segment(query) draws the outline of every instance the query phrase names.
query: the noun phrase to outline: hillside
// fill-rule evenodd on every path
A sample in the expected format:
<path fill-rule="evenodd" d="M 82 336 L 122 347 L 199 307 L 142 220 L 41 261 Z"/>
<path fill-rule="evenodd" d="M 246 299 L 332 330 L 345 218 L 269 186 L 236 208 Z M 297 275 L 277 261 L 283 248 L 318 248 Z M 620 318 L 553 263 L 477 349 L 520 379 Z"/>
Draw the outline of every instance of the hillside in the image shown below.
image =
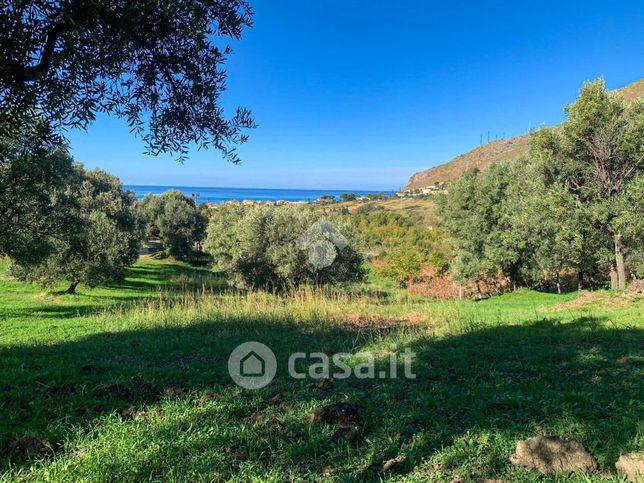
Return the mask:
<path fill-rule="evenodd" d="M 527 155 L 529 135 L 525 134 L 520 136 L 494 141 L 480 146 L 446 163 L 414 174 L 406 185 L 405 190 L 423 188 L 442 182 L 449 182 L 459 178 L 461 174 L 469 169 L 476 168 L 483 170 L 495 163 L 512 162 Z M 625 87 L 613 91 L 624 98 L 627 103 L 632 102 L 639 98 L 644 98 L 644 78 Z"/>

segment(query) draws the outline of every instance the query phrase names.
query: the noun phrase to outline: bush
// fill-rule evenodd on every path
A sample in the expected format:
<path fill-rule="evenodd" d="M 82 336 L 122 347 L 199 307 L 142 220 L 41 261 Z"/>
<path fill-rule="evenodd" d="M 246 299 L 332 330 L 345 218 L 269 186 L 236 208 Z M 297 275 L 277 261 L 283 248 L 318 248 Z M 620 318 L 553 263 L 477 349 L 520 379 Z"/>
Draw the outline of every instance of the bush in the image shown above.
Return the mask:
<path fill-rule="evenodd" d="M 357 251 L 357 232 L 347 220 L 340 217 L 325 218 L 318 212 L 307 207 L 285 206 L 280 207 L 260 206 L 249 208 L 233 206 L 220 206 L 213 210 L 210 220 L 205 248 L 214 258 L 213 270 L 227 272 L 230 283 L 238 287 L 281 291 L 286 288 L 307 284 L 339 284 L 363 281 L 365 274 L 362 264 L 362 258 Z"/>
<path fill-rule="evenodd" d="M 445 232 L 441 230 L 430 230 L 414 222 L 408 215 L 377 208 L 373 209 L 360 210 L 354 216 L 359 230 L 366 240 L 368 250 L 374 253 L 378 260 L 374 265 L 374 271 L 378 276 L 394 280 L 400 287 L 406 287 L 411 283 L 418 280 L 421 270 L 429 264 L 433 266 L 437 272 L 442 274 L 447 268 L 450 249 Z"/>

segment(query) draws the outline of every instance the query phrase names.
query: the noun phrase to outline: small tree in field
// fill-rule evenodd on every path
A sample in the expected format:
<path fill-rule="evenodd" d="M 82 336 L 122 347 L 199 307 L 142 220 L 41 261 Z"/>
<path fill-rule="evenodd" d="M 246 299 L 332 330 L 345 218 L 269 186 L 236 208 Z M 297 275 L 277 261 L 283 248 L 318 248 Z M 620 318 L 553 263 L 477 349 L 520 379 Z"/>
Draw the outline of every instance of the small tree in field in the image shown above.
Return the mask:
<path fill-rule="evenodd" d="M 175 190 L 171 190 L 159 195 L 148 195 L 136 206 L 139 217 L 143 224 L 145 237 L 157 237 L 161 239 L 167 254 L 178 259 L 189 259 L 193 252 L 196 245 L 204 240 L 207 220 L 205 213 L 192 199 Z"/>
<path fill-rule="evenodd" d="M 318 212 L 308 208 L 290 206 L 278 207 L 261 206 L 250 209 L 223 206 L 214 210 L 210 218 L 205 248 L 213 257 L 215 270 L 226 272 L 232 284 L 242 288 L 280 290 L 305 284 L 338 284 L 362 281 L 365 273 L 362 267 L 362 258 L 356 249 L 357 235 L 353 227 L 340 218 L 324 219 Z"/>
<path fill-rule="evenodd" d="M 71 281 L 67 293 L 74 294 L 79 283 L 91 287 L 123 279 L 127 267 L 136 260 L 139 243 L 133 209 L 134 197 L 133 193 L 123 191 L 120 180 L 100 170 L 88 171 L 76 164 L 69 194 L 74 201 L 69 213 L 70 223 L 66 225 L 64 232 L 51 240 L 53 251 L 41 264 L 17 264 L 12 267 L 13 273 L 19 278 L 51 285 L 62 280 Z"/>

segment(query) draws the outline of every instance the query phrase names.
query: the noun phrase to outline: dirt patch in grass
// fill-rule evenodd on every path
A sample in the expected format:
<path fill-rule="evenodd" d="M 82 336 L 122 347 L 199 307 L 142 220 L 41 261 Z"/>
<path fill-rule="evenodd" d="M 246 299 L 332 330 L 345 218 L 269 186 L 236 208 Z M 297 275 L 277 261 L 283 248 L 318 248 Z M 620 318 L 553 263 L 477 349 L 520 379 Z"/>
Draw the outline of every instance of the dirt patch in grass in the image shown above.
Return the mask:
<path fill-rule="evenodd" d="M 571 310 L 587 308 L 592 305 L 598 306 L 605 309 L 610 309 L 627 307 L 633 304 L 639 297 L 629 293 L 615 293 L 615 294 L 591 292 L 582 292 L 575 299 L 553 306 L 540 308 L 539 312 L 545 313 L 550 312 L 555 312 L 565 310 Z"/>
<path fill-rule="evenodd" d="M 159 391 L 155 387 L 139 378 L 134 377 L 131 384 L 123 384 L 117 383 L 100 385 L 94 392 L 97 397 L 108 399 L 116 399 L 128 402 L 143 401 L 148 401 L 154 399 L 159 395 Z"/>
<path fill-rule="evenodd" d="M 420 325 L 424 322 L 426 322 L 420 314 L 416 312 L 411 312 L 398 317 L 389 317 L 376 313 L 372 313 L 367 315 L 355 314 L 348 314 L 342 321 L 342 325 L 349 328 L 360 329 L 389 329 L 399 327 L 403 327 L 416 326 Z"/>
<path fill-rule="evenodd" d="M 21 437 L 9 442 L 7 450 L 12 457 L 19 461 L 41 457 L 48 457 L 53 456 L 54 452 L 53 445 L 49 440 L 42 438 L 27 436 Z"/>

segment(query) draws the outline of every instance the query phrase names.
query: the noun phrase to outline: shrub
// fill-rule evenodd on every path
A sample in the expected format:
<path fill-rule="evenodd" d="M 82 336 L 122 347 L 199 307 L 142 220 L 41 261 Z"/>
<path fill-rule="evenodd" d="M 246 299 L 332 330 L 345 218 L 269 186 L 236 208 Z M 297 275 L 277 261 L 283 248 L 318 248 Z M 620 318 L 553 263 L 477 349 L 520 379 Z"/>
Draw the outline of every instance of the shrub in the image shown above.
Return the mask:
<path fill-rule="evenodd" d="M 285 206 L 278 207 L 260 206 L 249 208 L 233 206 L 222 206 L 214 209 L 210 219 L 205 248 L 214 258 L 213 269 L 227 273 L 230 283 L 237 287 L 273 290 L 280 290 L 305 284 L 338 284 L 362 281 L 365 275 L 361 257 L 357 251 L 357 232 L 347 220 L 340 217 L 323 218 L 322 214 L 307 207 Z"/>

